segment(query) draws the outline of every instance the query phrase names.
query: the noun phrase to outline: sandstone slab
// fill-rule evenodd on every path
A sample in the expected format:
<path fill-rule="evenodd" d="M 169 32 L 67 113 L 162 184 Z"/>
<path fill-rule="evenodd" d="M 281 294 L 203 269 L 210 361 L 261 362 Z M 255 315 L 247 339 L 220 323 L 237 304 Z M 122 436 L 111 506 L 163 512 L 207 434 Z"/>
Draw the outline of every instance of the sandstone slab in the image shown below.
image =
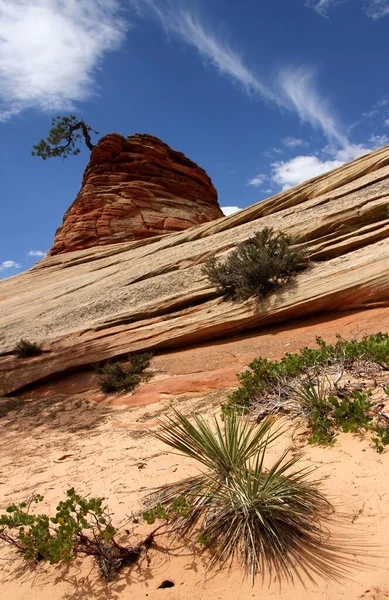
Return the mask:
<path fill-rule="evenodd" d="M 0 394 L 12 393 L 23 387 L 114 357 L 124 357 L 128 352 L 146 349 L 163 350 L 178 348 L 250 330 L 260 332 L 263 328 L 312 315 L 389 307 L 389 146 L 230 216 L 161 237 L 94 247 L 47 257 L 31 270 L 0 282 Z M 260 303 L 249 301 L 242 304 L 223 301 L 201 273 L 201 266 L 210 255 L 222 255 L 267 225 L 294 235 L 299 244 L 306 246 L 311 256 L 311 268 L 298 276 L 293 284 Z M 11 354 L 13 346 L 22 337 L 42 343 L 45 351 L 43 355 L 22 361 Z M 387 319 L 382 320 L 382 329 L 388 329 Z"/>

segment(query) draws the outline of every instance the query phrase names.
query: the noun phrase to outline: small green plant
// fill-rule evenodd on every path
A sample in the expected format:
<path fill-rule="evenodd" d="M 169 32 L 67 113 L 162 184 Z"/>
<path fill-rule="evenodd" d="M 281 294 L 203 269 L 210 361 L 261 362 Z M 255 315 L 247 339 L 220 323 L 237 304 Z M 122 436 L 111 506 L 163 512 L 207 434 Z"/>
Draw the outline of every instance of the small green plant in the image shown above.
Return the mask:
<path fill-rule="evenodd" d="M 13 353 L 19 358 L 25 358 L 40 355 L 44 352 L 37 343 L 33 342 L 23 339 L 22 339 L 14 346 Z"/>
<path fill-rule="evenodd" d="M 372 419 L 371 410 L 374 404 L 368 400 L 371 396 L 371 391 L 363 392 L 355 389 L 351 395 L 347 395 L 340 399 L 335 396 L 331 395 L 328 400 L 334 409 L 333 414 L 334 423 L 341 428 L 343 432 L 348 432 L 355 433 L 364 428 L 368 430 L 371 426 Z"/>
<path fill-rule="evenodd" d="M 73 488 L 66 491 L 66 499 L 58 504 L 55 515 L 51 517 L 44 513 L 34 514 L 30 512 L 31 505 L 41 503 L 44 496 L 36 495 L 28 501 L 8 506 L 5 514 L 0 515 L 0 540 L 15 547 L 27 561 L 47 561 L 51 564 L 69 562 L 77 556 L 90 555 L 95 557 L 104 577 L 109 580 L 125 565 L 136 561 L 143 548 L 147 548 L 151 541 L 150 536 L 135 547 L 124 547 L 115 540 L 116 530 L 112 525 L 107 509 L 101 498 L 87 498 L 80 496 Z"/>
<path fill-rule="evenodd" d="M 191 421 L 175 410 L 174 417 L 161 421 L 161 430 L 154 435 L 173 449 L 197 461 L 203 468 L 199 475 L 164 486 L 149 496 L 148 501 L 153 508 L 147 510 L 144 515 L 147 521 L 153 523 L 155 518 L 168 519 L 175 524 L 173 531 L 176 535 L 194 535 L 197 542 L 210 548 L 211 554 L 210 565 L 229 563 L 237 556 L 253 579 L 260 571 L 264 577 L 266 572 L 290 579 L 300 567 L 306 572 L 322 573 L 336 568 L 332 563 L 335 555 L 333 546 L 323 537 L 322 524 L 331 514 L 332 508 L 319 490 L 318 483 L 308 478 L 314 470 L 303 467 L 295 469 L 300 457 L 288 458 L 286 451 L 270 468 L 264 468 L 268 445 L 282 434 L 281 429 L 271 431 L 274 420 L 269 416 L 259 425 L 249 421 L 236 413 L 226 415 L 224 422 L 214 419 L 211 423 L 198 416 Z"/>
<path fill-rule="evenodd" d="M 371 428 L 375 435 L 376 436 L 372 438 L 372 442 L 378 453 L 382 454 L 385 450 L 385 447 L 389 445 L 389 427 L 375 424 Z"/>
<path fill-rule="evenodd" d="M 275 291 L 284 285 L 301 270 L 307 268 L 308 264 L 307 256 L 303 250 L 292 245 L 294 240 L 282 232 L 276 232 L 270 227 L 257 232 L 254 236 L 239 244 L 235 250 L 231 252 L 222 263 L 217 257 L 212 257 L 203 265 L 202 273 L 208 277 L 209 281 L 219 289 L 223 295 L 230 299 L 245 300 L 253 296 L 259 298 Z"/>
<path fill-rule="evenodd" d="M 105 393 L 110 393 L 120 391 L 132 391 L 142 380 L 145 376 L 144 371 L 149 366 L 152 354 L 148 352 L 136 354 L 128 354 L 129 364 L 126 368 L 118 362 L 108 362 L 97 367 L 97 371 L 100 375 L 99 384 L 101 390 Z"/>

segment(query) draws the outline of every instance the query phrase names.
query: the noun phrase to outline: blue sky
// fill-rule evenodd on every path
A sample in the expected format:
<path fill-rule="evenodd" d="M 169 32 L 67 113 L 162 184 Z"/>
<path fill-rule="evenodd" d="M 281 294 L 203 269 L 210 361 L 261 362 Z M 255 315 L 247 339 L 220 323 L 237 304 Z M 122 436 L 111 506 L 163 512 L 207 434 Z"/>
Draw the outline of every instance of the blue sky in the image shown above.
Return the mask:
<path fill-rule="evenodd" d="M 389 80 L 388 76 L 389 0 L 0 0 L 0 160 L 1 168 L 0 277 L 11 276 L 31 266 L 51 247 L 56 228 L 61 224 L 63 214 L 77 194 L 89 153 L 86 148 L 76 157 L 46 161 L 30 156 L 31 146 L 47 134 L 52 115 L 74 112 L 103 134 L 116 131 L 124 135 L 143 131 L 157 136 L 204 167 L 216 186 L 221 207 L 242 208 L 341 164 L 389 142 Z"/>

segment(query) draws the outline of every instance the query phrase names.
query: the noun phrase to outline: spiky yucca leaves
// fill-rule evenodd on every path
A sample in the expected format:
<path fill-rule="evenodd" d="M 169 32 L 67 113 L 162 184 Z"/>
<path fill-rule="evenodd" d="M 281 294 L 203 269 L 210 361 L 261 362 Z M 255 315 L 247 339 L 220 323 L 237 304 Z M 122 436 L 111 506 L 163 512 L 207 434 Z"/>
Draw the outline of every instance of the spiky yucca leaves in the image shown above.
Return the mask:
<path fill-rule="evenodd" d="M 327 520 L 332 512 L 332 507 L 318 489 L 318 483 L 307 480 L 315 469 L 309 468 L 294 469 L 301 456 L 296 456 L 288 459 L 286 451 L 268 471 L 263 467 L 266 451 L 265 445 L 250 467 L 236 470 L 233 475 L 214 495 L 202 522 L 201 535 L 213 551 L 211 561 L 212 566 L 229 562 L 236 558 L 241 561 L 247 573 L 253 580 L 258 573 L 291 580 L 302 571 L 312 580 L 314 574 L 336 578 L 342 576 L 342 567 L 337 568 L 333 563 L 335 549 L 325 540 L 329 537 L 323 530 L 323 522 Z"/>
<path fill-rule="evenodd" d="M 155 436 L 175 450 L 196 460 L 206 467 L 207 471 L 196 476 L 188 478 L 173 484 L 165 486 L 149 497 L 151 504 L 159 502 L 168 508 L 174 506 L 178 498 L 183 497 L 188 503 L 191 508 L 184 517 L 179 514 L 173 514 L 173 518 L 177 521 L 178 529 L 182 532 L 188 532 L 195 526 L 202 515 L 202 511 L 212 500 L 213 496 L 219 489 L 221 485 L 232 476 L 238 465 L 244 465 L 266 444 L 266 440 L 274 441 L 282 432 L 278 429 L 270 432 L 274 419 L 270 416 L 259 425 L 240 418 L 237 414 L 233 414 L 225 420 L 223 428 L 216 418 L 208 422 L 200 416 L 195 416 L 192 422 L 179 412 L 173 409 L 174 418 L 166 417 L 161 423 L 161 431 L 155 432 Z"/>
<path fill-rule="evenodd" d="M 200 416 L 195 416 L 192 422 L 177 410 L 173 409 L 174 418 L 168 417 L 160 421 L 161 431 L 154 433 L 156 437 L 174 449 L 195 459 L 211 470 L 223 477 L 227 476 L 239 465 L 244 464 L 262 448 L 270 439 L 272 441 L 281 434 L 279 429 L 271 433 L 271 428 L 275 420 L 270 417 L 264 420 L 259 425 L 242 418 L 237 414 L 225 419 L 223 426 L 217 418 L 213 418 L 210 423 Z"/>
<path fill-rule="evenodd" d="M 210 546 L 213 553 L 211 564 L 224 563 L 239 557 L 252 579 L 260 572 L 290 578 L 301 569 L 307 574 L 318 573 L 333 577 L 340 576 L 342 571 L 341 560 L 338 568 L 332 565 L 334 549 L 326 540 L 322 532 L 321 522 L 329 518 L 332 508 L 320 491 L 317 483 L 308 480 L 313 470 L 305 468 L 294 469 L 300 457 L 287 458 L 287 452 L 269 469 L 264 468 L 268 445 L 283 433 L 280 428 L 270 431 L 275 420 L 268 418 L 258 425 L 235 413 L 226 415 L 223 427 L 216 418 L 211 425 L 201 417 L 195 417 L 193 423 L 176 410 L 175 416 L 161 421 L 161 431 L 155 435 L 175 450 L 200 462 L 207 469 L 198 475 L 162 487 L 148 498 L 151 505 L 161 503 L 174 523 L 177 534 L 191 533 L 196 525 L 196 538 Z M 181 497 L 191 509 L 184 512 L 175 512 L 174 507 Z"/>

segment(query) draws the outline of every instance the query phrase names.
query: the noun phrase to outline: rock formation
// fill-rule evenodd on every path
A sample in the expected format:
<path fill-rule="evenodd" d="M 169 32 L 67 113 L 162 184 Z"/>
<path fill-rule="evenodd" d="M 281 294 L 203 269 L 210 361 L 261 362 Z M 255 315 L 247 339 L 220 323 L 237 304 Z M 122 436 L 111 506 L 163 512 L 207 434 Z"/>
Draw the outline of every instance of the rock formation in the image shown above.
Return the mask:
<path fill-rule="evenodd" d="M 45 258 L 28 272 L 0 281 L 0 394 L 10 393 L 27 385 L 110 358 L 124 356 L 129 352 L 146 349 L 176 348 L 250 330 L 260 334 L 263 327 L 313 315 L 376 308 L 382 309 L 382 331 L 389 328 L 389 146 L 224 218 L 167 236 L 95 247 Z M 293 235 L 299 243 L 306 245 L 312 260 L 312 267 L 298 276 L 291 286 L 257 304 L 251 300 L 242 304 L 222 300 L 201 273 L 201 264 L 211 255 L 224 253 L 265 226 L 271 226 Z M 21 337 L 43 344 L 44 354 L 25 360 L 14 358 L 11 350 Z"/>
<path fill-rule="evenodd" d="M 109 134 L 102 138 L 92 151 L 90 161 L 85 171 L 81 189 L 75 201 L 65 213 L 62 226 L 56 232 L 54 244 L 49 254 L 54 255 L 66 252 L 125 241 L 138 240 L 185 229 L 223 216 L 217 200 L 217 192 L 205 171 L 180 152 L 175 151 L 156 137 L 145 134 L 135 134 L 126 138 L 117 134 Z"/>

